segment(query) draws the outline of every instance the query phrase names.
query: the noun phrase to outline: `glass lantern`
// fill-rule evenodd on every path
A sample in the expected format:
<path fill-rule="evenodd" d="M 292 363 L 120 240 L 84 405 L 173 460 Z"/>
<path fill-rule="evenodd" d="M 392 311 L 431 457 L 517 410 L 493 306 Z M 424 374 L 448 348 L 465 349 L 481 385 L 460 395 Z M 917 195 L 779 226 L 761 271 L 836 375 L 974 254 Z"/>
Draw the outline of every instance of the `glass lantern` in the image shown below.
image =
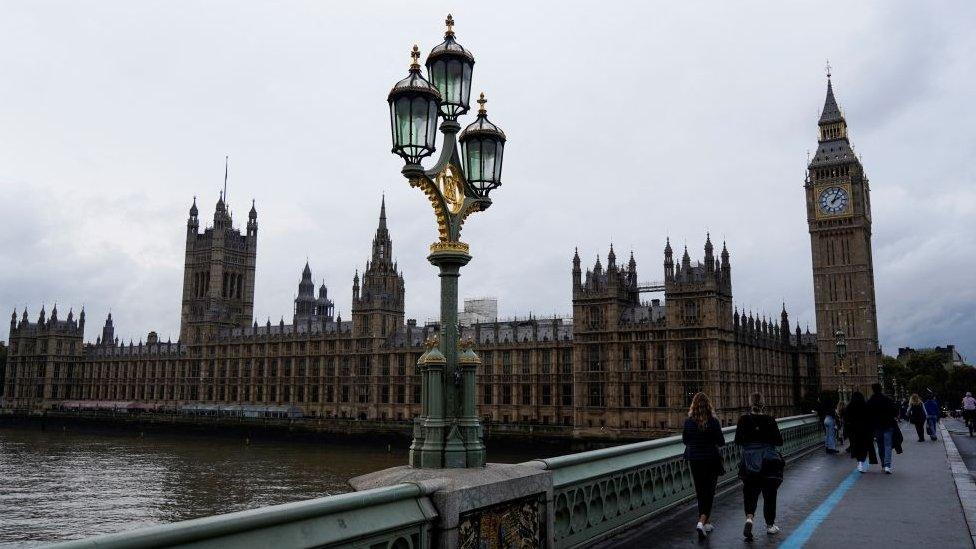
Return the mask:
<path fill-rule="evenodd" d="M 477 119 L 460 133 L 459 139 L 462 148 L 467 180 L 478 196 L 487 197 L 490 192 L 501 185 L 501 175 L 504 147 L 506 139 L 504 132 L 498 127 L 488 120 L 485 106 L 486 101 L 483 92 L 478 101 L 480 107 Z"/>
<path fill-rule="evenodd" d="M 419 62 L 419 49 L 415 44 L 411 56 L 413 60 L 407 77 L 400 81 L 393 87 L 388 96 L 390 108 L 393 147 L 392 152 L 400 156 L 409 164 L 419 164 L 421 159 L 433 153 L 436 149 L 435 142 L 437 131 L 438 110 L 441 102 L 441 96 L 437 89 L 421 74 Z"/>
<path fill-rule="evenodd" d="M 474 59 L 472 54 L 455 41 L 455 35 L 453 29 L 454 21 L 450 13 L 445 22 L 447 26 L 443 42 L 432 49 L 428 56 L 426 63 L 429 79 L 441 94 L 442 100 L 440 107 L 441 114 L 448 120 L 455 120 L 469 110 L 470 105 L 471 83 Z"/>

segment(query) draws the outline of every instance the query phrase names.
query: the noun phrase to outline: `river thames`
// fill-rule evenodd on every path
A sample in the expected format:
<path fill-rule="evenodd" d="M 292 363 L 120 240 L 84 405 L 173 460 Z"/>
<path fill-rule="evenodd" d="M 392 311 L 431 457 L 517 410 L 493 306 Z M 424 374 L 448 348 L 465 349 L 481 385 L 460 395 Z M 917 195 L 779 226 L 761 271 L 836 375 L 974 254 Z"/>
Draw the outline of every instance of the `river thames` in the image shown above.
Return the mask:
<path fill-rule="evenodd" d="M 0 427 L 0 548 L 25 547 L 100 534 L 348 492 L 347 480 L 359 474 L 406 463 L 406 449 L 360 444 L 286 440 L 258 440 L 198 434 L 101 432 L 49 429 L 44 431 Z M 489 450 L 490 462 L 518 462 L 541 456 L 527 450 Z"/>

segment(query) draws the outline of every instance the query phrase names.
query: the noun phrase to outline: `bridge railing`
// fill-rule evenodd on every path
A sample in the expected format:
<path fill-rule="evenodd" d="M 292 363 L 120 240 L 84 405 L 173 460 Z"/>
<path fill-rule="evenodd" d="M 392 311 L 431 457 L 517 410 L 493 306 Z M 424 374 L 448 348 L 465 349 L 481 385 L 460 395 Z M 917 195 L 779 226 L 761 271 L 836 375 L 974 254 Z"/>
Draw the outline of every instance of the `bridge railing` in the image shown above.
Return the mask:
<path fill-rule="evenodd" d="M 430 496 L 445 487 L 445 483 L 434 480 L 408 483 L 152 527 L 59 544 L 61 549 L 143 549 L 175 546 L 201 548 L 235 547 L 244 548 L 272 547 L 276 549 L 338 547 L 378 549 L 423 549 L 436 546 L 441 523 L 457 523 L 448 516 L 439 516 Z M 694 490 L 690 470 L 683 458 L 684 446 L 679 435 L 659 439 L 523 463 L 548 472 L 552 479 L 552 495 L 543 506 L 551 506 L 552 512 L 544 512 L 545 531 L 552 532 L 556 548 L 583 547 L 693 500 Z M 780 449 L 788 461 L 822 442 L 822 431 L 815 414 L 777 419 L 785 443 Z M 721 449 L 726 472 L 719 480 L 720 486 L 735 482 L 740 451 L 733 443 Z M 727 442 L 733 442 L 734 427 L 723 429 Z M 458 513 L 457 509 L 443 509 L 443 513 Z"/>
<path fill-rule="evenodd" d="M 554 536 L 556 547 L 565 548 L 582 546 L 607 537 L 692 500 L 694 496 L 694 487 L 689 466 L 683 458 L 684 445 L 679 435 L 654 440 L 528 462 L 551 472 L 553 476 Z M 785 443 L 780 450 L 787 459 L 798 456 L 822 441 L 822 430 L 815 415 L 786 417 L 777 421 Z M 719 480 L 719 487 L 736 481 L 740 450 L 735 444 L 727 444 L 721 451 L 726 472 Z M 731 443 L 734 436 L 734 426 L 723 429 L 727 443 Z"/>
<path fill-rule="evenodd" d="M 142 549 L 166 547 L 223 548 L 230 547 L 241 548 L 352 547 L 374 549 L 420 549 L 432 546 L 431 530 L 438 513 L 427 497 L 437 486 L 410 483 L 208 517 L 63 543 L 53 546 L 62 549 Z"/>

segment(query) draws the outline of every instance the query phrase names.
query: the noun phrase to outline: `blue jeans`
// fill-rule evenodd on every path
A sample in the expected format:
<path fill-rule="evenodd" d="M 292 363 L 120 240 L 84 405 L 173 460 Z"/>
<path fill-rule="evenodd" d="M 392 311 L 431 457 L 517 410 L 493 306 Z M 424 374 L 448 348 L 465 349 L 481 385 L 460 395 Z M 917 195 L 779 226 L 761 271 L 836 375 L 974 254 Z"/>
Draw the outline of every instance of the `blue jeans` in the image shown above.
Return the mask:
<path fill-rule="evenodd" d="M 874 429 L 874 435 L 878 448 L 879 458 L 882 463 L 883 467 L 891 467 L 892 463 L 892 450 L 893 428 L 886 428 L 884 429 Z"/>
<path fill-rule="evenodd" d="M 837 427 L 835 418 L 831 416 L 826 416 L 824 420 L 824 424 L 826 432 L 825 445 L 827 450 L 836 450 L 836 443 Z"/>
<path fill-rule="evenodd" d="M 927 426 L 927 431 L 932 441 L 937 440 L 936 434 L 938 430 L 938 424 L 939 418 L 936 416 L 927 416 L 926 420 Z"/>

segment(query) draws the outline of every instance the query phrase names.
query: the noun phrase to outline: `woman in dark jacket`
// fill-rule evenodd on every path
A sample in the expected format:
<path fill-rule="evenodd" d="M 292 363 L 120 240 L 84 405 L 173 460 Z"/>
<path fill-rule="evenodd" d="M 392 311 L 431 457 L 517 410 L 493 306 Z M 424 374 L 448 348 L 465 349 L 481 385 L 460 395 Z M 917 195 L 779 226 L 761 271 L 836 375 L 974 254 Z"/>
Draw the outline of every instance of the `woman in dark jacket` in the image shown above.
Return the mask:
<path fill-rule="evenodd" d="M 915 427 L 919 443 L 924 441 L 924 431 L 926 420 L 926 414 L 922 400 L 917 394 L 912 394 L 908 402 L 908 410 L 907 415 L 908 419 Z"/>
<path fill-rule="evenodd" d="M 775 523 L 777 490 L 783 479 L 783 460 L 775 448 L 783 444 L 783 439 L 774 418 L 764 413 L 764 402 L 761 394 L 755 393 L 750 396 L 750 412 L 739 418 L 735 434 L 735 443 L 742 447 L 742 458 L 739 475 L 743 483 L 743 496 L 746 519 L 742 534 L 748 542 L 752 540 L 753 520 L 758 504 L 760 493 L 763 498 L 764 516 L 768 535 L 776 535 L 781 531 Z"/>
<path fill-rule="evenodd" d="M 725 473 L 722 458 L 718 448 L 726 444 L 720 423 L 714 416 L 708 397 L 699 391 L 693 398 L 683 429 L 683 441 L 686 446 L 684 456 L 690 467 L 695 487 L 698 507 L 699 520 L 695 528 L 701 541 L 714 529 L 709 521 L 716 489 L 718 477 Z"/>
<path fill-rule="evenodd" d="M 846 431 L 850 441 L 851 456 L 858 462 L 858 471 L 865 472 L 867 468 L 864 462 L 869 458 L 871 464 L 877 464 L 878 462 L 874 444 L 872 424 L 869 417 L 864 395 L 858 391 L 853 391 L 850 402 L 847 406 L 844 419 L 846 427 Z"/>

